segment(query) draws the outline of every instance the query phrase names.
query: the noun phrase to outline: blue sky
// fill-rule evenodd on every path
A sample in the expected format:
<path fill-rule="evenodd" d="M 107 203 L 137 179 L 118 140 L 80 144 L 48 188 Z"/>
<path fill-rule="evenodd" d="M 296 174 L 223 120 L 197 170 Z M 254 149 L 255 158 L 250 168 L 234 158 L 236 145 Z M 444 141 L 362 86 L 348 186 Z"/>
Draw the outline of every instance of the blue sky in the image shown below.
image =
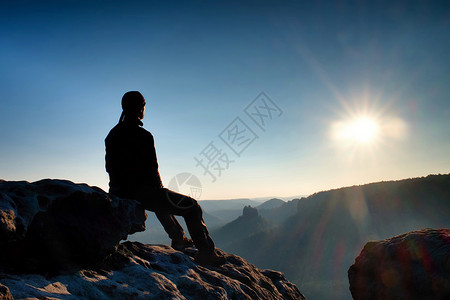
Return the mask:
<path fill-rule="evenodd" d="M 335 1 L 312 1 L 307 4 L 291 1 L 188 1 L 184 2 L 122 1 L 12 1 L 2 3 L 0 13 L 0 144 L 0 179 L 33 181 L 45 178 L 62 178 L 108 188 L 108 177 L 104 169 L 104 138 L 119 119 L 121 97 L 128 90 L 140 90 L 148 102 L 144 127 L 154 134 L 162 179 L 166 186 L 178 173 L 191 173 L 201 181 L 203 199 L 216 199 L 302 195 L 338 187 L 377 181 L 422 176 L 433 173 L 448 173 L 450 169 L 450 28 L 450 4 L 445 1 Z M 237 116 L 258 137 L 238 156 L 218 137 Z M 264 131 L 243 111 L 263 91 L 283 112 L 266 119 Z M 220 174 L 211 166 L 215 181 L 194 161 L 211 143 L 232 161 Z M 359 134 L 371 140 L 367 142 L 345 138 L 346 126 L 362 116 L 371 120 L 377 129 L 373 139 L 369 130 L 357 124 Z"/>

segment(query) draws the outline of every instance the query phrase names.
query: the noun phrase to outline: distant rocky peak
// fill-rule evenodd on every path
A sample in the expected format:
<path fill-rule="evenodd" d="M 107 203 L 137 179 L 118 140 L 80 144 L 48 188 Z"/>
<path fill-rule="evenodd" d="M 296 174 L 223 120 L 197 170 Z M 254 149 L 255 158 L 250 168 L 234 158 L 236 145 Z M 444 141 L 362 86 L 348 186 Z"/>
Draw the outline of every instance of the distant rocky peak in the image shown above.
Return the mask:
<path fill-rule="evenodd" d="M 246 218 L 254 218 L 258 217 L 258 211 L 257 209 L 250 206 L 245 206 L 243 209 L 243 217 Z"/>

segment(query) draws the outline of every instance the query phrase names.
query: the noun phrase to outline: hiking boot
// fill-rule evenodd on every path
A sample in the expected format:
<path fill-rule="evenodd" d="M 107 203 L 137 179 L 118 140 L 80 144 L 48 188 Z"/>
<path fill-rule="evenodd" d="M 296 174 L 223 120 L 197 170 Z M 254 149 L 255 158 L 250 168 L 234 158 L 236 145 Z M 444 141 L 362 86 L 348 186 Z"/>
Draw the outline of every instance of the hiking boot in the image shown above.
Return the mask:
<path fill-rule="evenodd" d="M 171 247 L 175 249 L 175 250 L 182 251 L 186 249 L 186 248 L 193 247 L 194 245 L 193 240 L 190 239 L 186 237 L 181 238 L 183 239 L 173 239 L 171 245 Z"/>
<path fill-rule="evenodd" d="M 195 260 L 198 264 L 202 265 L 219 266 L 223 265 L 226 261 L 225 257 L 218 255 L 215 251 L 213 252 L 207 252 L 209 253 L 202 252 L 198 252 L 197 257 L 196 255 Z"/>

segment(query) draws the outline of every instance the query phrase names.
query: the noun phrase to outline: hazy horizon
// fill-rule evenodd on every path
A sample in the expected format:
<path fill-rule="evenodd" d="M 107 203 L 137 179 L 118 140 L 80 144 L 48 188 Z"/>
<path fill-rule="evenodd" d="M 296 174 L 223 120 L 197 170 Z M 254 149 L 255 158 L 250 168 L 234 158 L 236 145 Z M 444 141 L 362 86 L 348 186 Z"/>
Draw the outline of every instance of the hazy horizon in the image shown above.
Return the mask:
<path fill-rule="evenodd" d="M 396 1 L 345 1 L 325 3 L 319 2 L 231 1 L 224 3 L 201 1 L 161 3 L 157 1 L 106 2 L 68 1 L 22 1 L 3 3 L 0 13 L 0 33 L 2 37 L 0 85 L 0 179 L 34 181 L 45 178 L 57 178 L 86 183 L 108 190 L 108 177 L 104 167 L 104 139 L 121 114 L 121 96 L 128 90 L 140 90 L 148 102 L 143 126 L 154 135 L 160 173 L 165 186 L 171 188 L 189 177 L 199 200 L 218 199 L 289 197 L 354 185 L 450 173 L 450 167 L 450 72 L 450 3 L 443 1 L 424 2 Z"/>

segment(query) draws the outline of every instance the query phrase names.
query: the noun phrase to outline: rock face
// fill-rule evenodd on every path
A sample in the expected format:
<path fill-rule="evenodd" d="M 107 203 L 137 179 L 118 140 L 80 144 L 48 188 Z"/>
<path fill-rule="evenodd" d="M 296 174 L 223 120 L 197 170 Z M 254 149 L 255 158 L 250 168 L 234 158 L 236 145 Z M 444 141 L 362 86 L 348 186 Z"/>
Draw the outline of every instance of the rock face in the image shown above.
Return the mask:
<path fill-rule="evenodd" d="M 384 240 L 367 243 L 348 271 L 351 292 L 354 300 L 365 299 L 450 299 L 450 229 L 424 229 L 419 231 L 415 231 Z"/>
<path fill-rule="evenodd" d="M 183 253 L 165 245 L 146 245 L 136 242 L 118 243 L 130 234 L 144 229 L 145 212 L 142 206 L 136 201 L 112 197 L 98 188 L 62 180 L 44 180 L 33 183 L 0 181 L 0 299 L 96 299 L 305 299 L 295 285 L 286 280 L 283 274 L 275 271 L 259 269 L 237 256 L 221 252 L 227 262 L 219 267 L 197 265 L 194 259 L 197 250 L 191 247 Z"/>
<path fill-rule="evenodd" d="M 114 251 L 120 240 L 126 239 L 128 234 L 144 230 L 146 215 L 144 210 L 138 202 L 114 197 L 95 187 L 91 187 L 85 184 L 75 184 L 69 181 L 45 179 L 34 183 L 22 182 L 0 182 L 0 261 L 3 268 L 8 267 L 16 271 L 30 271 L 60 269 L 89 264 L 96 261 Z"/>

